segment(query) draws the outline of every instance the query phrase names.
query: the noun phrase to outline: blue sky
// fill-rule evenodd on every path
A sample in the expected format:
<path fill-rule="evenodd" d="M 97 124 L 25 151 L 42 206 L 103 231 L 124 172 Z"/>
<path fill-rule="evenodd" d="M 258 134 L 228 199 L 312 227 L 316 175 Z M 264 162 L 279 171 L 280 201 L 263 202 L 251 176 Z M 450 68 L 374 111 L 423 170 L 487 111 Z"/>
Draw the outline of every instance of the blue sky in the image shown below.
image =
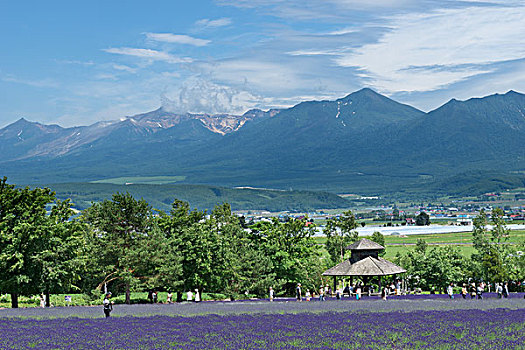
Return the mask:
<path fill-rule="evenodd" d="M 304 100 L 338 98 L 364 87 L 369 87 L 397 100 L 427 111 L 435 108 L 452 98 L 464 99 L 512 90 L 525 92 L 525 1 L 385 0 L 289 0 L 99 1 L 50 1 L 0 0 L 0 128 L 22 117 L 29 120 L 66 126 L 90 124 L 100 120 L 113 120 L 162 107 L 178 112 L 241 113 L 252 107 L 266 108 L 290 106 Z"/>

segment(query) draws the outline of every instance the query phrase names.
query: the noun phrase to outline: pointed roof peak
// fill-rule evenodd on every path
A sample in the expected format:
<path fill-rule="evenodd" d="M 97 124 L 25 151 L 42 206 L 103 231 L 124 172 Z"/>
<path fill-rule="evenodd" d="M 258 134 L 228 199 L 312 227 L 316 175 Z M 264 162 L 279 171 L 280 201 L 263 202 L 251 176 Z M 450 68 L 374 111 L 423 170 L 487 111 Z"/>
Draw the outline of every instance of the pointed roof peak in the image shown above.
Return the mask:
<path fill-rule="evenodd" d="M 359 240 L 348 246 L 344 249 L 351 250 L 384 250 L 385 248 L 379 244 L 368 239 L 364 238 L 360 240 Z"/>

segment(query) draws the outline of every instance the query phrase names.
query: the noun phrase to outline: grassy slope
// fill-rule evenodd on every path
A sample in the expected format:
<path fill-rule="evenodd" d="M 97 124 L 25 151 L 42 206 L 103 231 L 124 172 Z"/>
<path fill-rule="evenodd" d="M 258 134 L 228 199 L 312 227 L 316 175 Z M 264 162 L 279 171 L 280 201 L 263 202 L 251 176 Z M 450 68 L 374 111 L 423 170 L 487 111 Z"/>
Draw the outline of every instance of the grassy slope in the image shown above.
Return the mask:
<path fill-rule="evenodd" d="M 71 198 L 76 208 L 81 210 L 90 206 L 92 202 L 96 202 L 111 198 L 112 194 L 118 192 L 128 192 L 137 198 L 143 198 L 156 209 L 168 211 L 175 198 L 189 202 L 191 206 L 201 209 L 211 209 L 220 204 L 226 202 L 230 204 L 233 210 L 306 211 L 331 208 L 346 208 L 351 205 L 348 201 L 334 194 L 322 192 L 300 191 L 287 191 L 248 189 L 235 189 L 202 185 L 164 184 L 166 185 L 147 185 L 143 184 L 129 185 L 81 183 L 46 185 L 57 192 L 57 197 L 61 199 Z"/>

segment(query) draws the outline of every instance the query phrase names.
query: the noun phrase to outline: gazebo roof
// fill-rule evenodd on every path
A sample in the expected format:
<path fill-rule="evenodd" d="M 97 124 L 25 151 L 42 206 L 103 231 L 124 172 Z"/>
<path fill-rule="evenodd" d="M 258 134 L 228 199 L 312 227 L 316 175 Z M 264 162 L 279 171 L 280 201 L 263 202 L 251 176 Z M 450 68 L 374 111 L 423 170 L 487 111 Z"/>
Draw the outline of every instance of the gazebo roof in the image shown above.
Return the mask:
<path fill-rule="evenodd" d="M 347 250 L 384 250 L 385 248 L 379 244 L 368 239 L 364 238 L 358 241 L 357 241 L 350 245 L 345 248 Z"/>
<path fill-rule="evenodd" d="M 379 257 L 378 259 L 370 256 L 352 264 L 348 259 L 339 264 L 327 270 L 322 274 L 325 276 L 384 276 L 397 274 L 406 272 L 407 271 L 389 261 Z"/>

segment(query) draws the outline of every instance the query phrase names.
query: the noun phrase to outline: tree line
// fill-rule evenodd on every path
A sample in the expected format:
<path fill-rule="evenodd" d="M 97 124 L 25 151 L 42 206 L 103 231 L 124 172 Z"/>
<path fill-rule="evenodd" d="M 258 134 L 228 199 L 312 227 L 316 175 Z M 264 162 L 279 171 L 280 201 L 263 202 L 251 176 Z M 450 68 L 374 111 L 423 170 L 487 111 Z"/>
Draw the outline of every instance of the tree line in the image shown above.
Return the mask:
<path fill-rule="evenodd" d="M 313 238 L 314 228 L 306 225 L 306 220 L 292 220 L 282 223 L 277 220 L 257 224 L 247 231 L 227 203 L 217 206 L 210 212 L 191 209 L 187 202 L 175 200 L 169 212 L 155 210 L 143 199 L 137 200 L 128 193 L 114 193 L 111 199 L 96 203 L 79 213 L 75 213 L 69 200 L 61 201 L 48 189 L 17 188 L 4 178 L 0 183 L 0 292 L 11 294 L 12 307 L 17 307 L 19 295 L 81 292 L 99 296 L 107 288 L 114 292 L 125 294 L 129 304 L 131 291 L 163 290 L 176 292 L 180 301 L 183 291 L 196 289 L 207 292 L 219 292 L 233 298 L 243 295 L 265 296 L 270 286 L 284 293 L 292 293 L 297 281 L 312 287 L 322 282 L 321 275 L 327 265 L 320 260 L 321 248 Z"/>
<path fill-rule="evenodd" d="M 17 188 L 4 178 L 0 182 L 0 293 L 10 293 L 12 307 L 18 307 L 18 296 L 44 293 L 49 304 L 49 294 L 79 292 L 98 297 L 106 290 L 125 294 L 127 304 L 133 291 L 172 291 L 180 301 L 183 292 L 197 288 L 201 291 L 220 293 L 232 298 L 248 296 L 264 297 L 271 286 L 281 294 L 292 294 L 298 281 L 307 289 L 315 290 L 323 283 L 322 272 L 349 257 L 345 247 L 357 240 L 357 220 L 350 210 L 337 217 L 328 219 L 324 231 L 326 242 L 323 246 L 314 239 L 315 228 L 304 219 L 291 219 L 285 222 L 260 222 L 247 228 L 243 221 L 233 213 L 227 203 L 218 205 L 210 212 L 192 209 L 189 203 L 175 199 L 169 212 L 155 210 L 143 199 L 138 200 L 128 193 L 115 193 L 110 200 L 95 203 L 81 212 L 74 211 L 69 200 L 58 200 L 54 192 L 46 188 Z M 508 234 L 500 212 L 495 210 L 491 217 L 492 229 L 487 229 L 487 216 L 483 213 L 476 219 L 473 240 L 477 253 L 470 259 L 463 257 L 457 248 L 449 247 L 428 249 L 423 242 L 413 251 L 396 258 L 397 262 L 409 271 L 407 275 L 414 284 L 425 288 L 442 287 L 451 281 L 458 281 L 470 278 L 492 280 L 525 279 L 524 257 L 512 252 L 517 248 L 504 243 Z M 384 237 L 377 231 L 371 239 L 384 246 Z"/>
<path fill-rule="evenodd" d="M 489 216 L 483 209 L 473 221 L 472 241 L 465 243 L 473 245 L 474 251 L 470 257 L 461 254 L 460 247 L 451 245 L 431 247 L 423 240 L 418 240 L 415 249 L 404 254 L 397 254 L 394 261 L 405 268 L 407 272 L 406 276 L 412 286 L 418 287 L 427 290 L 444 290 L 449 283 L 467 283 L 471 282 L 500 283 L 507 281 L 514 281 L 511 287 L 517 289 L 520 283 L 525 283 L 525 241 L 517 245 L 508 244 L 510 232 L 503 218 L 505 214 L 501 208 L 494 208 Z"/>

